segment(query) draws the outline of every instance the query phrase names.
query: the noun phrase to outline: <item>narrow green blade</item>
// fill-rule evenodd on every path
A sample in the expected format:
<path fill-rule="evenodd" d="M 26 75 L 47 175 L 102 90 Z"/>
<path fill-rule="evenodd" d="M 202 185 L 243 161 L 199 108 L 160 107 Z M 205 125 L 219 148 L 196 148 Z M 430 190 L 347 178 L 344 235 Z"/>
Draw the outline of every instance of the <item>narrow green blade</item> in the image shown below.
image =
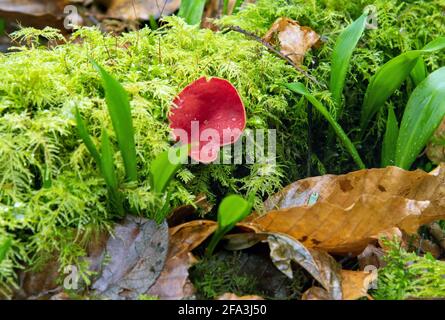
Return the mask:
<path fill-rule="evenodd" d="M 386 125 L 386 130 L 383 142 L 382 148 L 381 163 L 381 167 L 384 168 L 388 166 L 395 166 L 395 158 L 397 142 L 398 137 L 399 133 L 399 129 L 397 119 L 393 108 L 389 108 L 388 113 L 388 117 Z"/>
<path fill-rule="evenodd" d="M 361 125 L 362 133 L 366 129 L 371 119 L 379 110 L 384 104 L 387 99 L 397 90 L 410 74 L 422 52 L 420 51 L 410 51 L 398 56 L 382 66 L 372 78 L 366 92 L 361 117 Z"/>
<path fill-rule="evenodd" d="M 112 208 L 116 210 L 119 215 L 123 215 L 123 207 L 121 195 L 118 189 L 118 181 L 115 167 L 114 163 L 113 150 L 108 134 L 106 130 L 102 130 L 101 145 L 101 151 L 102 155 L 101 160 L 101 166 L 102 174 L 105 180 L 107 187 L 111 205 Z"/>
<path fill-rule="evenodd" d="M 105 96 L 108 109 L 116 135 L 119 148 L 123 159 L 126 172 L 127 181 L 137 181 L 137 170 L 136 151 L 134 137 L 134 132 L 129 101 L 128 96 L 122 85 L 104 70 L 103 68 L 93 61 L 93 64 L 100 74 L 102 78 L 105 91 Z"/>
<path fill-rule="evenodd" d="M 346 148 L 360 169 L 364 169 L 365 166 L 358 153 L 354 145 L 348 137 L 341 127 L 326 108 L 312 95 L 302 83 L 293 83 L 289 84 L 286 84 L 286 87 L 296 93 L 303 95 L 325 118 L 330 124 L 334 130 L 340 140 Z"/>
<path fill-rule="evenodd" d="M 78 133 L 88 150 L 96 162 L 96 163 L 100 167 L 101 163 L 100 155 L 89 134 L 86 126 L 82 118 L 78 109 L 77 107 L 75 111 L 75 116 L 76 120 Z"/>
<path fill-rule="evenodd" d="M 252 209 L 252 204 L 248 201 L 247 201 L 242 197 L 238 195 L 230 195 L 225 197 L 219 206 L 218 211 L 218 223 L 220 229 L 232 228 L 237 223 L 241 221 L 249 215 Z"/>
<path fill-rule="evenodd" d="M 363 133 L 373 116 L 378 112 L 385 102 L 402 84 L 415 69 L 415 81 L 421 81 L 420 66 L 418 67 L 420 55 L 440 50 L 445 48 L 445 40 L 444 36 L 430 42 L 421 50 L 408 51 L 390 60 L 380 68 L 372 78 L 366 92 L 361 117 L 361 129 Z"/>
<path fill-rule="evenodd" d="M 192 25 L 196 25 L 201 23 L 201 21 L 203 14 L 206 2 L 206 0 L 182 0 L 181 3 L 180 10 L 179 8 L 178 16 L 184 18 L 184 19 L 188 24 Z"/>
<path fill-rule="evenodd" d="M 150 170 L 151 177 L 153 190 L 158 193 L 164 193 L 170 181 L 176 173 L 187 160 L 189 147 L 187 144 L 179 148 L 172 148 L 158 155 L 155 160 L 151 163 Z"/>
<path fill-rule="evenodd" d="M 3 239 L 0 243 L 0 264 L 6 257 L 6 256 L 12 245 L 12 239 L 8 237 L 9 238 Z"/>
<path fill-rule="evenodd" d="M 400 127 L 400 131 L 397 143 L 396 158 L 396 165 L 404 169 L 408 170 L 426 145 L 445 116 L 445 66 L 430 74 L 413 92 L 406 107 Z"/>
<path fill-rule="evenodd" d="M 341 101 L 347 73 L 353 51 L 357 45 L 357 44 L 365 29 L 368 14 L 366 12 L 344 30 L 337 39 L 332 56 L 331 68 L 330 89 L 334 101 L 341 114 Z"/>

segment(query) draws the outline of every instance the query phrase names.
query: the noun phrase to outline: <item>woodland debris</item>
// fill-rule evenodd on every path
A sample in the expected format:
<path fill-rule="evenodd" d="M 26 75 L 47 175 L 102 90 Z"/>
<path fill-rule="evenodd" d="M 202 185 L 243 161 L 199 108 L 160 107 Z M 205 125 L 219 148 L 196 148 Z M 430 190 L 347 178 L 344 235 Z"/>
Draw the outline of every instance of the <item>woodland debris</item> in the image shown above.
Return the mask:
<path fill-rule="evenodd" d="M 445 217 L 445 171 L 442 167 L 436 177 L 420 170 L 409 172 L 396 167 L 389 167 L 384 169 L 376 169 L 362 170 L 339 176 L 330 175 L 305 179 L 295 182 L 267 200 L 265 204 L 267 213 L 263 215 L 258 214 L 249 216 L 246 220 L 267 232 L 278 232 L 287 234 L 297 239 L 309 248 L 315 248 L 335 253 L 353 253 L 358 254 L 364 250 L 368 244 L 374 242 L 375 236 L 396 227 L 410 234 L 415 233 L 420 226 Z M 317 194 L 317 202 L 308 205 L 309 200 L 313 194 Z"/>
<path fill-rule="evenodd" d="M 106 261 L 99 277 L 93 284 L 92 287 L 97 295 L 114 300 L 136 299 L 153 285 L 159 276 L 163 268 L 167 256 L 168 240 L 168 228 L 166 222 L 159 224 L 152 220 L 131 216 L 127 216 L 122 224 L 117 224 L 114 230 L 114 235 L 110 238 L 106 244 L 104 258 Z"/>
<path fill-rule="evenodd" d="M 191 298 L 195 292 L 193 285 L 190 281 L 188 269 L 197 262 L 191 251 L 197 247 L 211 235 L 216 230 L 217 226 L 215 222 L 202 220 L 196 220 L 170 229 L 170 238 L 169 251 L 164 269 L 154 285 L 148 290 L 147 294 L 157 296 L 161 299 L 180 299 Z"/>
<path fill-rule="evenodd" d="M 279 45 L 282 54 L 291 59 L 296 65 L 300 65 L 303 63 L 305 54 L 313 47 L 317 46 L 320 42 L 320 36 L 315 31 L 310 28 L 305 26 L 301 26 L 298 22 L 288 18 L 278 18 L 266 34 L 263 39 L 272 45 Z"/>

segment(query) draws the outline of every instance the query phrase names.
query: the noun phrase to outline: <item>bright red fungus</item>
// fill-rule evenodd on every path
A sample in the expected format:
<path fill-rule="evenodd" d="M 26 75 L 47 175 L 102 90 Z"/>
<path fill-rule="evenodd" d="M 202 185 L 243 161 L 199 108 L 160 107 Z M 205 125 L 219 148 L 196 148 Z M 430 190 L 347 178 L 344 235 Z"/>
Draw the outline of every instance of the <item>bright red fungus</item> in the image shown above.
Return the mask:
<path fill-rule="evenodd" d="M 241 136 L 246 124 L 246 115 L 243 103 L 236 89 L 229 81 L 219 78 L 212 78 L 208 79 L 202 77 L 189 85 L 175 98 L 169 118 L 170 122 L 170 126 L 176 139 L 184 143 L 191 144 L 190 156 L 195 160 L 204 163 L 210 163 L 217 159 L 220 147 L 229 144 L 235 143 Z"/>

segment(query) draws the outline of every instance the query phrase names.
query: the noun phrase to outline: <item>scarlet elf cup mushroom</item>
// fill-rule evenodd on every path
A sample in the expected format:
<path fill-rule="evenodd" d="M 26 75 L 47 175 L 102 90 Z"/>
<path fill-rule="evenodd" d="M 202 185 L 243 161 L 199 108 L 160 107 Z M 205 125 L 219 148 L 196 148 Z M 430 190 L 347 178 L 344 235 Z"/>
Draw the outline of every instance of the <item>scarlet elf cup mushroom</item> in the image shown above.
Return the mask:
<path fill-rule="evenodd" d="M 172 108 L 169 116 L 170 126 L 173 132 L 174 138 L 184 144 L 190 144 L 191 146 L 189 153 L 190 157 L 195 160 L 202 163 L 211 163 L 217 159 L 220 147 L 235 143 L 241 136 L 246 125 L 246 114 L 244 106 L 240 96 L 236 89 L 229 81 L 219 78 L 209 78 L 203 77 L 188 85 L 174 100 Z"/>

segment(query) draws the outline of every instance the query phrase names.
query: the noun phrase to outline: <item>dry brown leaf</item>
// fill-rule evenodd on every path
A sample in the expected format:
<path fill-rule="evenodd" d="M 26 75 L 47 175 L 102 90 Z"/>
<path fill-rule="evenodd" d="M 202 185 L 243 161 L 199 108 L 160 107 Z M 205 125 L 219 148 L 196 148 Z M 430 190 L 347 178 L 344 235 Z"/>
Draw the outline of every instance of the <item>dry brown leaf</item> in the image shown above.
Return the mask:
<path fill-rule="evenodd" d="M 293 276 L 291 262 L 295 262 L 303 268 L 318 282 L 322 285 L 333 299 L 342 299 L 340 268 L 336 261 L 326 252 L 313 249 L 308 249 L 298 241 L 284 234 L 274 233 L 243 233 L 225 237 L 228 241 L 226 248 L 233 250 L 245 249 L 252 246 L 261 241 L 268 243 L 270 250 L 270 257 L 275 266 L 283 273 L 291 279 Z"/>
<path fill-rule="evenodd" d="M 103 256 L 106 262 L 97 280 L 93 283 L 92 287 L 97 295 L 115 300 L 128 299 L 137 299 L 139 295 L 147 291 L 155 282 L 159 276 L 163 268 L 167 256 L 168 244 L 168 229 L 166 221 L 158 225 L 155 221 L 128 215 L 121 224 L 116 224 L 114 229 L 113 236 L 108 239 Z"/>
<path fill-rule="evenodd" d="M 326 290 L 320 287 L 317 287 L 315 286 L 310 288 L 303 294 L 302 299 L 303 300 L 332 300 L 332 298 Z"/>
<path fill-rule="evenodd" d="M 366 268 L 372 266 L 370 267 L 380 268 L 385 266 L 386 264 L 384 260 L 383 259 L 385 252 L 382 248 L 378 248 L 375 246 L 371 244 L 369 244 L 361 254 L 357 256 L 357 257 L 359 264 L 360 270 L 364 270 Z"/>
<path fill-rule="evenodd" d="M 25 26 L 44 27 L 49 25 L 54 27 L 63 28 L 64 7 L 71 2 L 68 0 L 2 0 L 0 3 L 0 16 L 4 19 L 13 23 L 18 22 Z"/>
<path fill-rule="evenodd" d="M 363 170 L 339 176 L 329 175 L 297 181 L 266 201 L 264 206 L 268 212 L 264 215 L 254 214 L 245 220 L 268 232 L 278 232 L 290 235 L 308 247 L 316 248 L 335 253 L 353 253 L 358 254 L 363 251 L 370 242 L 374 241 L 373 237 L 396 227 L 408 233 L 414 233 L 422 225 L 445 217 L 445 171 L 442 167 L 436 177 L 420 170 L 409 172 L 392 166 L 384 169 L 375 169 Z M 313 198 L 318 198 L 314 204 L 307 204 Z"/>
<path fill-rule="evenodd" d="M 154 285 L 148 290 L 147 294 L 159 297 L 159 299 L 166 300 L 173 299 L 175 300 L 189 298 L 193 296 L 195 290 L 189 279 L 189 274 L 188 269 L 197 261 L 190 252 L 198 246 L 210 236 L 217 229 L 217 225 L 214 221 L 197 220 L 169 229 L 170 238 L 169 251 L 166 264 L 160 276 Z"/>
<path fill-rule="evenodd" d="M 367 293 L 372 283 L 377 280 L 377 272 L 354 271 L 346 270 L 341 270 L 342 282 L 342 292 L 344 300 L 356 300 L 369 295 Z"/>
<path fill-rule="evenodd" d="M 226 293 L 215 299 L 218 300 L 264 300 L 264 298 L 255 295 L 241 296 L 237 296 L 236 294 L 230 293 Z"/>
<path fill-rule="evenodd" d="M 359 299 L 363 297 L 370 297 L 367 293 L 369 289 L 372 282 L 376 280 L 376 273 L 367 272 L 359 271 L 341 270 L 342 286 L 342 300 L 355 300 Z M 328 291 L 321 287 L 313 286 L 306 291 L 302 296 L 302 300 L 335 300 L 332 296 Z"/>
<path fill-rule="evenodd" d="M 124 20 L 149 20 L 151 15 L 156 19 L 160 17 L 160 16 L 169 15 L 179 9 L 181 0 L 104 0 L 105 4 L 108 8 L 107 13 L 107 17 Z"/>
<path fill-rule="evenodd" d="M 287 18 L 279 18 L 274 23 L 263 39 L 273 45 L 279 45 L 282 54 L 288 57 L 297 65 L 302 65 L 306 52 L 316 45 L 320 40 L 320 36 L 315 31 L 308 27 L 301 26 L 294 20 Z"/>

